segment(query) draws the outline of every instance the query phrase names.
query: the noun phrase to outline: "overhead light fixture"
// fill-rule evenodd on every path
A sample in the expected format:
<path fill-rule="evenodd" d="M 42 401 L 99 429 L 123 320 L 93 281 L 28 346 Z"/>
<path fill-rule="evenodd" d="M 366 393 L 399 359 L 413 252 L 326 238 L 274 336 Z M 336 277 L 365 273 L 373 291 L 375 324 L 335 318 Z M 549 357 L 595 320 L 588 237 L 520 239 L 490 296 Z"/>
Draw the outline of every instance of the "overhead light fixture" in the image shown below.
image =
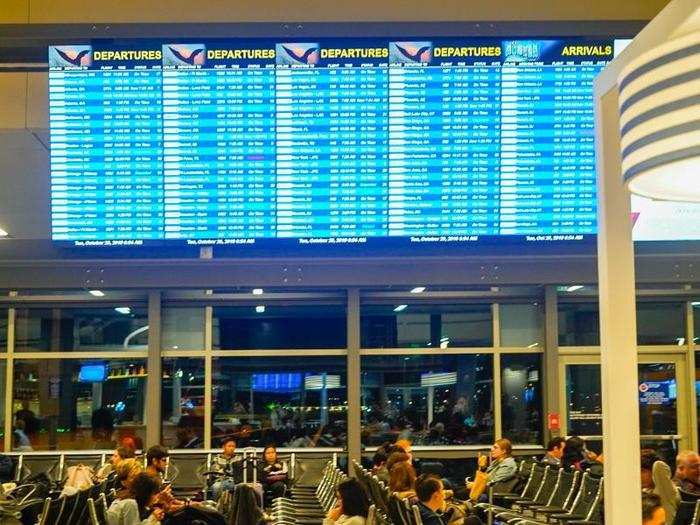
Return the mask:
<path fill-rule="evenodd" d="M 131 312 L 131 311 L 130 307 L 116 307 L 115 310 L 116 311 L 119 313 L 126 315 L 130 314 Z"/>
<path fill-rule="evenodd" d="M 255 288 L 252 290 L 252 294 L 255 295 L 262 295 L 264 292 L 265 291 L 261 288 Z"/>
<path fill-rule="evenodd" d="M 700 202 L 700 121 L 698 117 L 698 98 L 697 65 L 700 61 L 700 30 L 664 43 L 648 51 L 629 63 L 622 71 L 618 79 L 623 180 L 630 192 L 656 200 Z"/>
<path fill-rule="evenodd" d="M 695 301 L 690 304 L 694 307 L 700 307 L 700 301 Z"/>
<path fill-rule="evenodd" d="M 265 305 L 257 305 L 255 308 L 256 313 L 264 313 L 266 309 Z"/>
<path fill-rule="evenodd" d="M 405 304 L 401 304 L 403 305 L 399 305 L 394 308 L 394 312 L 400 312 L 404 310 L 409 306 Z"/>
<path fill-rule="evenodd" d="M 89 290 L 89 293 L 94 296 L 97 297 L 104 297 L 105 295 L 105 293 L 99 290 Z"/>
<path fill-rule="evenodd" d="M 566 292 L 573 292 L 584 288 L 584 286 L 582 285 L 571 285 L 573 286 L 569 286 L 566 288 Z"/>
<path fill-rule="evenodd" d="M 413 294 L 423 293 L 426 289 L 426 287 L 424 286 L 417 286 L 419 287 L 415 287 L 409 291 Z"/>
<path fill-rule="evenodd" d="M 0 228 L 0 238 L 7 237 L 9 236 L 9 233 L 1 227 Z"/>

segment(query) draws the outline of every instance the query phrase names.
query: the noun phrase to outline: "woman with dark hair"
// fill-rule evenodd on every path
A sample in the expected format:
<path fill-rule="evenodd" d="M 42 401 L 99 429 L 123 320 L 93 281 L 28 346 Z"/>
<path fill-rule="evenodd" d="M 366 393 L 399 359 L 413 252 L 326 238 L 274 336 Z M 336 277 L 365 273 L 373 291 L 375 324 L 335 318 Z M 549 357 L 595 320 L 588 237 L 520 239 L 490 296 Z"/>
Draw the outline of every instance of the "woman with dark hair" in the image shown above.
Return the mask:
<path fill-rule="evenodd" d="M 323 520 L 323 525 L 365 525 L 368 514 L 369 506 L 369 502 L 365 493 L 362 487 L 356 479 L 348 479 L 337 485 L 337 505 L 327 513 L 327 517 Z"/>
<path fill-rule="evenodd" d="M 149 525 L 162 521 L 164 517 L 164 511 L 160 508 L 153 508 L 160 489 L 158 481 L 144 472 L 141 472 L 133 478 L 109 508 L 106 513 L 108 525 Z"/>
<path fill-rule="evenodd" d="M 286 462 L 279 461 L 275 445 L 267 445 L 263 452 L 263 460 L 259 465 L 258 479 L 262 485 L 264 492 L 264 503 L 267 508 L 272 502 L 272 500 L 278 497 L 283 497 L 286 491 L 288 478 L 288 472 Z"/>
<path fill-rule="evenodd" d="M 577 470 L 581 470 L 581 463 L 587 459 L 585 452 L 585 443 L 583 439 L 577 436 L 573 436 L 566 440 L 561 462 L 563 468 Z"/>

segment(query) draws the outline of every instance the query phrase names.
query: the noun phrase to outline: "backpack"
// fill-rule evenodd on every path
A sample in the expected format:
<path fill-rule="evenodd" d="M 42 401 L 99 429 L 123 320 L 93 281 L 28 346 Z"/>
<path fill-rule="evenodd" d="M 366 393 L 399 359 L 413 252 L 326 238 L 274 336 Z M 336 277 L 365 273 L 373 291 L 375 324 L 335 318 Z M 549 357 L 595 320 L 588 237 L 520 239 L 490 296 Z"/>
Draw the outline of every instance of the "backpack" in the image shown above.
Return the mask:
<path fill-rule="evenodd" d="M 67 495 L 92 487 L 93 485 L 94 474 L 93 469 L 85 465 L 79 464 L 81 465 L 72 466 L 67 469 L 67 474 L 62 493 Z"/>

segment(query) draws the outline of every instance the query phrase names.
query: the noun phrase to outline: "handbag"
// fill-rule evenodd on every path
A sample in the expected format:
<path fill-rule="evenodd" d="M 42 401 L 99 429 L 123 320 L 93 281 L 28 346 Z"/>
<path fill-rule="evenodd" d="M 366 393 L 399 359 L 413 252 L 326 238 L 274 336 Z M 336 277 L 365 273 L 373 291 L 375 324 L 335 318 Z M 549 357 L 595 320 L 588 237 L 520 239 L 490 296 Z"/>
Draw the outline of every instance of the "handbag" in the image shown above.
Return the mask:
<path fill-rule="evenodd" d="M 474 481 L 472 483 L 469 496 L 470 501 L 477 502 L 481 496 L 486 490 L 487 486 L 488 476 L 484 471 L 478 470 L 476 472 Z"/>

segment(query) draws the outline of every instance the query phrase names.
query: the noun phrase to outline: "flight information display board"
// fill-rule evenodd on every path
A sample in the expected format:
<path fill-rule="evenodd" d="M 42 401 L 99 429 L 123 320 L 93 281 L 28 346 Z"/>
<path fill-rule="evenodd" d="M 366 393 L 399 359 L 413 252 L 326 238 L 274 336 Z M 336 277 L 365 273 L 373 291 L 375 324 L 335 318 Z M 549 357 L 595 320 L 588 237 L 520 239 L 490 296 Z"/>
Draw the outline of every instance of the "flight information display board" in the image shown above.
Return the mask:
<path fill-rule="evenodd" d="M 596 233 L 596 205 L 592 81 L 614 54 L 614 40 L 568 39 L 531 40 L 438 38 L 415 40 L 359 38 L 286 42 L 262 40 L 179 42 L 134 42 L 118 46 L 103 44 L 59 46 L 49 48 L 52 239 L 82 246 L 117 246 L 166 242 L 278 246 L 322 244 L 402 247 L 420 243 L 465 243 L 503 241 L 581 241 Z"/>

